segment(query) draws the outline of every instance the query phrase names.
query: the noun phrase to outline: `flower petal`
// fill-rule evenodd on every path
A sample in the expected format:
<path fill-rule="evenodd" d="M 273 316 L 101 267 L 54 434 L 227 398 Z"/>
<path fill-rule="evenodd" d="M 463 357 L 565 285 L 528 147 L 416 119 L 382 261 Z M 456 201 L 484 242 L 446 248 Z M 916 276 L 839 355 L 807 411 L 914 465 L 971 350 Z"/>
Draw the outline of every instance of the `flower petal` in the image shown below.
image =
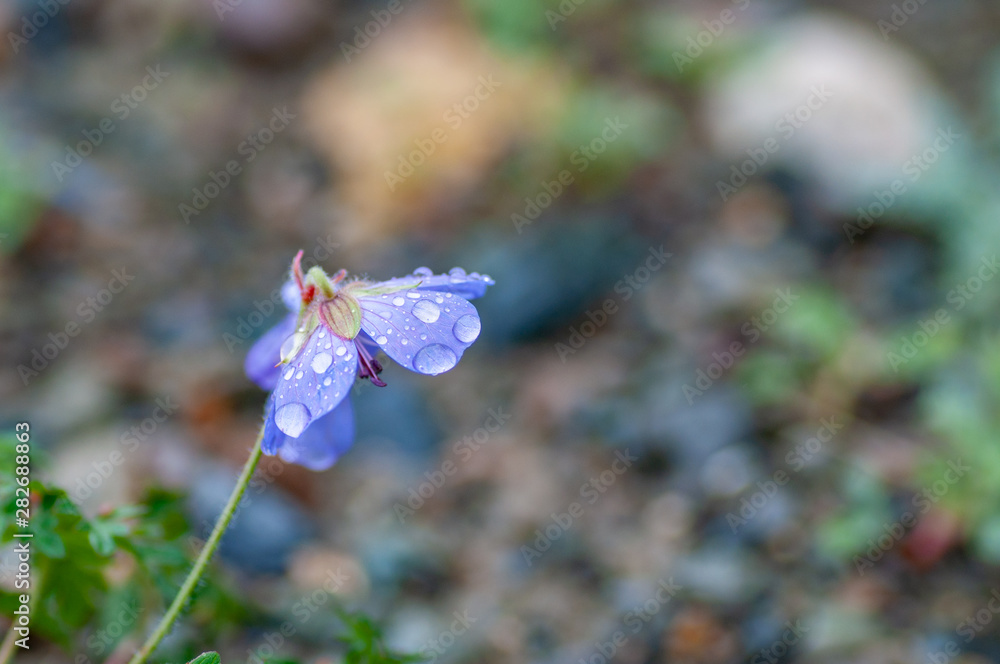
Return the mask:
<path fill-rule="evenodd" d="M 345 398 L 330 412 L 318 419 L 299 438 L 293 438 L 282 433 L 274 423 L 272 406 L 269 402 L 269 416 L 265 426 L 265 437 L 263 443 L 264 454 L 280 456 L 286 462 L 298 464 L 313 470 L 324 470 L 332 466 L 353 444 L 355 432 L 353 409 L 349 398 Z"/>
<path fill-rule="evenodd" d="M 282 286 L 281 295 L 283 302 L 290 311 L 296 314 L 300 311 L 302 300 L 301 294 L 297 286 L 293 280 L 289 280 Z"/>
<path fill-rule="evenodd" d="M 412 289 L 383 295 L 358 297 L 362 312 L 362 328 L 387 355 L 407 369 L 426 375 L 437 375 L 453 368 L 466 348 L 474 342 L 480 331 L 480 319 L 475 307 L 464 299 L 451 293 Z"/>
<path fill-rule="evenodd" d="M 481 275 L 477 272 L 467 273 L 461 268 L 456 267 L 451 269 L 448 274 L 434 275 L 429 268 L 423 267 L 416 269 L 413 274 L 379 283 L 378 286 L 397 286 L 401 289 L 416 286 L 417 290 L 449 292 L 469 300 L 484 296 L 488 286 L 494 285 L 495 281 L 488 275 Z"/>
<path fill-rule="evenodd" d="M 353 341 L 346 341 L 335 336 L 321 326 L 314 330 L 297 356 L 281 367 L 281 375 L 272 394 L 274 405 L 273 419 L 277 428 L 285 434 L 294 438 L 299 437 L 313 421 L 335 408 L 347 395 L 355 379 L 358 368 L 357 352 Z"/>
<path fill-rule="evenodd" d="M 268 391 L 274 388 L 280 374 L 280 367 L 276 366 L 280 360 L 280 349 L 284 341 L 293 334 L 296 321 L 296 315 L 288 315 L 277 325 L 264 334 L 249 350 L 246 357 L 244 366 L 247 376 L 263 389 Z"/>

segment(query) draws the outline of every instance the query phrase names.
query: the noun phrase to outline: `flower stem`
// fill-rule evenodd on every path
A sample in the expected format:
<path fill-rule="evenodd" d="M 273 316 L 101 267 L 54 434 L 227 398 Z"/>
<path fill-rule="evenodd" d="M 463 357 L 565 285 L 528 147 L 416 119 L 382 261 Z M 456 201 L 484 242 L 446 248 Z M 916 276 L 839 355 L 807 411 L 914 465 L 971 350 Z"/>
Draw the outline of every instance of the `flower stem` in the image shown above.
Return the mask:
<path fill-rule="evenodd" d="M 250 455 L 243 468 L 236 485 L 195 563 L 174 600 L 152 634 L 148 638 L 140 650 L 135 653 L 128 664 L 142 664 L 155 650 L 168 633 L 184 607 L 194 589 L 204 572 L 232 518 L 253 474 L 262 453 L 261 445 L 264 431 L 262 426 Z"/>

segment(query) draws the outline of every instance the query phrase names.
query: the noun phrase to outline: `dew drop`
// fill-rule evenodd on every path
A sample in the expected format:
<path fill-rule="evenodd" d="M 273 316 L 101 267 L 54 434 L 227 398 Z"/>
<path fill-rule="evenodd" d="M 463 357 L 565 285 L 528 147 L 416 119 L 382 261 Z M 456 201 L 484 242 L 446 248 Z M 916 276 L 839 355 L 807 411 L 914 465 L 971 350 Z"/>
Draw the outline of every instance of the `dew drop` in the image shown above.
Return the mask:
<path fill-rule="evenodd" d="M 293 374 L 294 372 L 294 367 L 289 367 L 285 373 L 284 373 L 283 377 L 285 380 L 289 380 Z"/>
<path fill-rule="evenodd" d="M 436 375 L 445 372 L 452 368 L 457 364 L 458 358 L 455 352 L 450 348 L 441 344 L 431 344 L 418 351 L 413 361 L 414 368 L 419 372 L 426 375 Z"/>
<path fill-rule="evenodd" d="M 377 337 L 375 341 L 378 345 L 386 344 L 388 341 L 387 337 L 383 335 Z"/>
<path fill-rule="evenodd" d="M 396 306 L 402 306 L 405 302 L 405 300 L 402 296 L 398 296 L 393 299 L 392 303 Z"/>
<path fill-rule="evenodd" d="M 346 353 L 346 348 L 342 346 L 339 346 L 335 352 L 336 356 L 342 356 Z"/>
<path fill-rule="evenodd" d="M 427 335 L 425 334 L 420 334 L 420 338 L 421 340 L 425 340 L 427 339 Z"/>
<path fill-rule="evenodd" d="M 432 270 L 427 267 L 420 267 L 414 270 L 413 274 L 417 276 L 432 276 L 433 274 Z"/>
<path fill-rule="evenodd" d="M 408 340 L 404 338 L 405 339 L 401 339 L 401 344 L 404 345 L 408 345 Z"/>
<path fill-rule="evenodd" d="M 323 382 L 324 386 L 328 387 L 332 384 L 332 379 L 328 376 Z"/>
<path fill-rule="evenodd" d="M 411 299 L 419 299 L 421 296 L 421 294 L 413 290 L 411 290 L 407 292 L 406 297 L 407 297 Z"/>
<path fill-rule="evenodd" d="M 435 297 L 435 301 L 437 304 L 441 304 L 444 302 L 444 298 L 440 296 L 436 296 L 438 297 Z"/>
<path fill-rule="evenodd" d="M 320 353 L 314 357 L 311 363 L 311 368 L 317 373 L 321 374 L 327 371 L 333 362 L 333 357 L 327 353 Z"/>
<path fill-rule="evenodd" d="M 304 374 L 304 372 L 300 370 L 297 373 L 295 377 L 297 381 L 303 378 Z"/>
<path fill-rule="evenodd" d="M 293 437 L 298 437 L 304 430 L 311 420 L 311 414 L 308 408 L 303 404 L 294 402 L 285 404 L 278 408 L 275 413 L 275 422 L 279 429 L 286 434 Z"/>
<path fill-rule="evenodd" d="M 426 323 L 433 323 L 437 321 L 441 313 L 440 309 L 435 303 L 430 300 L 421 300 L 414 305 L 412 312 L 415 317 Z"/>
<path fill-rule="evenodd" d="M 464 343 L 472 343 L 479 336 L 481 329 L 481 323 L 479 318 L 471 314 L 466 314 L 458 319 L 453 328 L 453 333 L 458 340 Z"/>

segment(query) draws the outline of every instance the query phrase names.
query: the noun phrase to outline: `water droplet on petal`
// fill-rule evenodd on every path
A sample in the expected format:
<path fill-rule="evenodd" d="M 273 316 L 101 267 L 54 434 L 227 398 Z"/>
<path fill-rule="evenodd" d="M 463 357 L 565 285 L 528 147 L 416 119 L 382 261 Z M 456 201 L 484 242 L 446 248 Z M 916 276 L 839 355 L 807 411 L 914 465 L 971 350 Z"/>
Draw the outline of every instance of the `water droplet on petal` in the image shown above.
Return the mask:
<path fill-rule="evenodd" d="M 472 343 L 479 336 L 481 329 L 481 322 L 477 315 L 467 314 L 458 319 L 453 328 L 453 333 L 458 340 L 464 343 Z"/>
<path fill-rule="evenodd" d="M 323 382 L 324 386 L 328 387 L 332 384 L 332 379 L 328 376 Z"/>
<path fill-rule="evenodd" d="M 439 304 L 441 304 L 444 302 L 444 298 L 440 296 L 436 296 L 438 297 L 435 297 L 435 302 Z"/>
<path fill-rule="evenodd" d="M 425 340 L 427 339 L 427 335 L 425 334 L 420 334 L 420 338 L 421 340 Z"/>
<path fill-rule="evenodd" d="M 402 345 L 406 345 L 408 344 L 408 340 L 404 338 L 400 340 Z"/>
<path fill-rule="evenodd" d="M 445 372 L 452 368 L 457 364 L 458 358 L 455 352 L 450 348 L 441 344 L 431 344 L 420 350 L 416 355 L 413 361 L 414 368 L 420 373 L 428 375 L 436 375 Z"/>
<path fill-rule="evenodd" d="M 441 313 L 440 309 L 435 303 L 430 300 L 421 300 L 414 305 L 412 312 L 415 317 L 426 323 L 433 323 L 437 321 Z"/>
<path fill-rule="evenodd" d="M 303 378 L 304 374 L 304 372 L 300 370 L 297 373 L 295 377 L 297 381 Z"/>
<path fill-rule="evenodd" d="M 411 290 L 407 292 L 406 296 L 411 299 L 419 299 L 421 296 L 421 294 L 413 290 Z"/>
<path fill-rule="evenodd" d="M 347 349 L 343 346 L 339 346 L 335 352 L 336 356 L 342 356 L 345 354 L 346 350 Z"/>
<path fill-rule="evenodd" d="M 405 300 L 402 296 L 398 296 L 393 299 L 392 303 L 396 306 L 401 306 L 404 304 Z"/>
<path fill-rule="evenodd" d="M 321 374 L 327 371 L 333 362 L 333 357 L 327 353 L 320 353 L 314 357 L 311 363 L 311 368 L 317 373 Z"/>
<path fill-rule="evenodd" d="M 289 367 L 285 373 L 284 373 L 283 377 L 285 380 L 289 380 L 293 374 L 294 372 L 294 367 Z"/>
<path fill-rule="evenodd" d="M 388 340 L 386 336 L 382 335 L 375 339 L 376 343 L 380 345 L 385 344 L 389 341 Z"/>
<path fill-rule="evenodd" d="M 285 404 L 278 408 L 275 413 L 275 422 L 279 429 L 286 434 L 293 437 L 298 437 L 304 430 L 311 420 L 311 414 L 308 408 L 303 404 L 294 402 Z"/>
<path fill-rule="evenodd" d="M 414 270 L 413 274 L 417 276 L 432 276 L 433 274 L 432 270 L 427 267 L 420 267 Z"/>

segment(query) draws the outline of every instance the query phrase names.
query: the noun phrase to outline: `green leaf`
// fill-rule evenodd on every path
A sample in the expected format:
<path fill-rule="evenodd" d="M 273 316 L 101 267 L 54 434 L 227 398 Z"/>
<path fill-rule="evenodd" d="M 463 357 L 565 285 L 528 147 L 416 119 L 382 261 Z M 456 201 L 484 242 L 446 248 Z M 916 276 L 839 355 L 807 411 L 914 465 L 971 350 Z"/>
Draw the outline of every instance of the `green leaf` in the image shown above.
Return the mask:
<path fill-rule="evenodd" d="M 213 651 L 203 653 L 190 661 L 188 664 L 221 664 L 221 658 L 219 654 Z"/>

